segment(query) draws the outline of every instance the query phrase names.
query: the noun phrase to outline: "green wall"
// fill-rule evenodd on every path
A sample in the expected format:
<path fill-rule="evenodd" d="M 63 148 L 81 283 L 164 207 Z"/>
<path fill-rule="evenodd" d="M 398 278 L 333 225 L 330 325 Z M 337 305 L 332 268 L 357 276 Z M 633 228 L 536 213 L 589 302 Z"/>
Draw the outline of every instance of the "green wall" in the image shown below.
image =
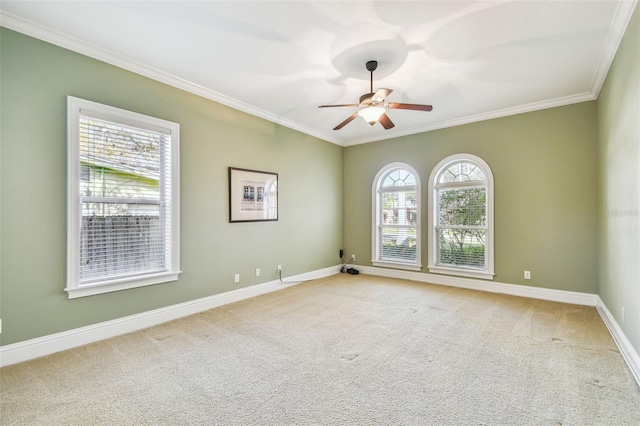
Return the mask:
<path fill-rule="evenodd" d="M 640 352 L 640 8 L 636 7 L 598 100 L 598 108 L 600 147 L 600 198 L 598 207 L 600 260 L 599 295 L 639 354 Z M 623 306 L 625 310 L 624 321 L 621 314 Z"/>
<path fill-rule="evenodd" d="M 339 264 L 338 248 L 357 255 L 356 264 L 371 266 L 371 187 L 374 176 L 387 163 L 399 161 L 413 165 L 422 180 L 422 200 L 426 204 L 429 173 L 441 159 L 463 151 L 483 158 L 492 169 L 495 181 L 495 281 L 590 293 L 598 292 L 633 344 L 640 351 L 640 245 L 637 240 L 640 194 L 639 101 L 640 97 L 639 14 L 637 9 L 598 101 L 555 108 L 362 145 L 342 148 L 144 77 L 3 28 L 0 34 L 0 156 L 0 316 L 3 326 L 0 343 L 5 345 L 277 279 L 276 264 L 282 264 L 286 276 Z M 181 278 L 177 282 L 70 300 L 65 293 L 66 231 L 66 99 L 67 94 L 181 123 Z M 228 166 L 279 172 L 280 221 L 274 222 L 229 224 L 228 219 Z M 427 264 L 427 216 L 422 214 L 423 272 Z M 234 273 L 241 273 L 241 285 L 232 283 Z M 532 271 L 532 280 L 523 280 L 524 269 Z M 262 277 L 254 278 L 254 268 L 262 269 Z M 625 322 L 621 317 L 621 306 L 626 308 Z"/>
<path fill-rule="evenodd" d="M 282 264 L 285 277 L 339 264 L 338 250 L 342 247 L 342 176 L 343 148 L 227 107 L 147 78 L 3 28 L 0 34 L 1 145 L 0 256 L 0 316 L 3 322 L 1 343 L 5 345 L 277 279 L 277 265 Z M 64 292 L 66 273 L 66 100 L 67 94 L 180 123 L 181 127 L 181 268 L 183 273 L 176 282 L 70 300 Z M 275 172 L 279 174 L 279 222 L 228 223 L 228 166 Z M 233 284 L 234 273 L 241 274 L 241 284 Z M 255 268 L 261 268 L 261 277 L 255 277 Z"/>
<path fill-rule="evenodd" d="M 495 185 L 495 281 L 500 282 L 591 293 L 595 293 L 597 286 L 596 228 L 597 146 L 596 103 L 588 102 L 579 104 L 518 115 L 346 148 L 344 156 L 344 221 L 346 253 L 356 253 L 357 264 L 370 266 L 371 250 L 372 183 L 377 172 L 386 164 L 397 161 L 406 163 L 415 168 L 421 180 L 423 207 L 428 199 L 428 179 L 435 165 L 447 156 L 458 153 L 474 154 L 485 160 L 492 169 Z M 428 256 L 426 207 L 422 219 L 422 258 L 423 272 L 427 272 Z M 523 280 L 523 270 L 531 270 L 531 280 Z"/>

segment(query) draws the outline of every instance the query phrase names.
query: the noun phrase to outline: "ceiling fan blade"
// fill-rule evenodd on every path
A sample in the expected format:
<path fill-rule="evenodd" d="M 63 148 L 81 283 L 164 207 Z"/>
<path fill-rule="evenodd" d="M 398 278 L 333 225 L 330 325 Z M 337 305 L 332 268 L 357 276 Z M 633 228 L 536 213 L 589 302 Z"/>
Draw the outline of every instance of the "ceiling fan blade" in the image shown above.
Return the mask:
<path fill-rule="evenodd" d="M 430 111 L 434 108 L 430 105 L 413 104 L 399 103 L 389 103 L 384 105 L 386 106 L 385 107 L 393 109 L 401 109 L 421 111 Z"/>
<path fill-rule="evenodd" d="M 333 130 L 339 130 L 347 124 L 353 120 L 357 117 L 358 117 L 358 113 L 357 112 L 353 114 L 341 123 L 334 128 Z"/>
<path fill-rule="evenodd" d="M 386 113 L 384 113 L 379 117 L 379 121 L 383 127 L 387 130 L 392 128 L 395 126 Z"/>
<path fill-rule="evenodd" d="M 356 107 L 359 105 L 357 104 L 339 104 L 335 105 L 321 105 L 317 107 L 319 108 L 338 107 Z"/>
<path fill-rule="evenodd" d="M 377 90 L 371 99 L 373 101 L 378 102 L 382 102 L 389 94 L 393 92 L 393 90 L 391 89 L 382 88 Z"/>

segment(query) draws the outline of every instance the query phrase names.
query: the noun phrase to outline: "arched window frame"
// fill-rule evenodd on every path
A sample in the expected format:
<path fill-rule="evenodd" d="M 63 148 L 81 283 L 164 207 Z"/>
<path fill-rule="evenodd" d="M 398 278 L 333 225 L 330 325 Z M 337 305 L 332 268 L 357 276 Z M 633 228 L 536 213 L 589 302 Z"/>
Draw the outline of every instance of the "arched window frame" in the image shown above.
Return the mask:
<path fill-rule="evenodd" d="M 480 158 L 471 154 L 462 153 L 447 157 L 437 164 L 430 175 L 429 182 L 428 238 L 428 245 L 429 249 L 428 264 L 429 272 L 467 277 L 472 278 L 491 279 L 495 276 L 494 269 L 494 182 L 492 172 L 488 164 Z M 485 265 L 483 269 L 466 266 L 440 265 L 437 261 L 437 237 L 438 233 L 436 228 L 438 213 L 437 189 L 457 186 L 456 183 L 448 184 L 438 184 L 441 174 L 454 164 L 464 162 L 473 164 L 481 169 L 485 176 L 482 186 L 486 187 L 486 205 L 487 223 L 485 247 Z M 480 184 L 471 183 L 475 186 Z"/>
<path fill-rule="evenodd" d="M 374 179 L 372 187 L 372 264 L 375 266 L 387 267 L 417 271 L 421 270 L 421 187 L 419 175 L 414 168 L 407 164 L 399 162 L 394 162 L 385 166 L 379 171 Z M 415 222 L 416 236 L 416 257 L 415 262 L 407 262 L 396 260 L 384 259 L 380 254 L 381 243 L 380 238 L 379 228 L 381 224 L 382 212 L 382 199 L 381 194 L 385 192 L 405 192 L 415 190 L 416 194 L 416 218 Z M 408 172 L 414 176 L 416 182 L 415 186 L 401 186 L 402 190 L 382 187 L 385 179 L 389 174 L 400 169 Z"/>

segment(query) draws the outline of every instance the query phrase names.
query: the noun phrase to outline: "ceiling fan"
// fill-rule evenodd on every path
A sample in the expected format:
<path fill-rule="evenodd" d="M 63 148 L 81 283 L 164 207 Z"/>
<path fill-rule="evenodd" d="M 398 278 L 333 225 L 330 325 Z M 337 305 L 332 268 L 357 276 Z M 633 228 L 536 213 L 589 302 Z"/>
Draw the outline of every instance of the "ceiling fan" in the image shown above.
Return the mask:
<path fill-rule="evenodd" d="M 341 123 L 336 126 L 333 130 L 339 130 L 358 116 L 362 117 L 372 126 L 378 121 L 387 131 L 395 126 L 386 113 L 386 108 L 393 109 L 403 109 L 421 111 L 430 111 L 434 108 L 430 105 L 399 103 L 385 102 L 385 99 L 393 90 L 382 88 L 373 93 L 373 72 L 377 69 L 378 62 L 373 60 L 366 63 L 366 67 L 370 74 L 370 92 L 361 96 L 358 104 L 321 105 L 319 108 L 335 107 L 363 107 Z"/>

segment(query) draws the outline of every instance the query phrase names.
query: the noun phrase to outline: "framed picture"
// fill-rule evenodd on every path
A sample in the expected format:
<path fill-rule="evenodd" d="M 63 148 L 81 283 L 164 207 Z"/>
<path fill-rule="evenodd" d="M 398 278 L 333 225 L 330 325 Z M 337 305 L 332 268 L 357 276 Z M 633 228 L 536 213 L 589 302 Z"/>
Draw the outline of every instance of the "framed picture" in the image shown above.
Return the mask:
<path fill-rule="evenodd" d="M 229 167 L 229 222 L 278 221 L 278 174 L 274 173 L 251 170 Z"/>

